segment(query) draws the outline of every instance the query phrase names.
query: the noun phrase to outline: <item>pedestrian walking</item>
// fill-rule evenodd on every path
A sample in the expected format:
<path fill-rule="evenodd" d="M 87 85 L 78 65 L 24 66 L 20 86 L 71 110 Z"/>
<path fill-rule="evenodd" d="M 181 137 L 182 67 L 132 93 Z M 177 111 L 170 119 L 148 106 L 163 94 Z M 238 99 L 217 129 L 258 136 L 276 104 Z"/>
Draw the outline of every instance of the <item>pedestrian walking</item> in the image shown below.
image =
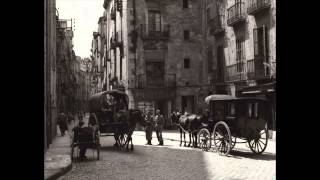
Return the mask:
<path fill-rule="evenodd" d="M 64 136 L 65 135 L 65 131 L 68 129 L 67 120 L 67 116 L 62 112 L 60 112 L 59 116 L 58 114 L 58 119 L 57 123 L 59 127 L 61 134 L 61 136 Z"/>
<path fill-rule="evenodd" d="M 70 121 L 74 122 L 74 118 L 75 120 L 73 113 L 70 113 L 69 111 L 68 118 L 69 124 L 72 122 Z"/>
<path fill-rule="evenodd" d="M 151 140 L 152 140 L 153 128 L 154 124 L 152 114 L 152 112 L 148 112 L 148 113 L 145 118 L 146 125 L 145 128 L 146 136 L 147 144 L 145 145 L 152 145 Z"/>
<path fill-rule="evenodd" d="M 80 110 L 78 113 L 78 117 L 79 121 L 82 121 L 83 120 L 83 116 Z"/>
<path fill-rule="evenodd" d="M 163 145 L 162 130 L 163 130 L 164 118 L 162 114 L 160 114 L 160 110 L 158 109 L 157 108 L 156 113 L 154 119 L 155 123 L 155 127 L 157 138 L 159 142 L 158 146 L 159 145 Z"/>

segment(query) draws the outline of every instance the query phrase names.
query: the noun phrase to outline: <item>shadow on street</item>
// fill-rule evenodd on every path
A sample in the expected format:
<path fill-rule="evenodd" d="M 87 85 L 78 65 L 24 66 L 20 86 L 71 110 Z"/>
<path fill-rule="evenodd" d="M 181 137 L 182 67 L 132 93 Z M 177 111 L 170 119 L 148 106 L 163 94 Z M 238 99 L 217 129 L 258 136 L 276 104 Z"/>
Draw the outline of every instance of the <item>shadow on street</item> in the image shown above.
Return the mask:
<path fill-rule="evenodd" d="M 232 155 L 229 157 L 238 158 L 248 158 L 258 160 L 268 160 L 266 161 L 276 160 L 276 154 L 269 153 L 265 152 L 261 154 L 254 154 L 254 153 L 250 151 L 250 152 L 241 151 L 237 150 L 231 150 L 229 154 L 230 155 Z"/>

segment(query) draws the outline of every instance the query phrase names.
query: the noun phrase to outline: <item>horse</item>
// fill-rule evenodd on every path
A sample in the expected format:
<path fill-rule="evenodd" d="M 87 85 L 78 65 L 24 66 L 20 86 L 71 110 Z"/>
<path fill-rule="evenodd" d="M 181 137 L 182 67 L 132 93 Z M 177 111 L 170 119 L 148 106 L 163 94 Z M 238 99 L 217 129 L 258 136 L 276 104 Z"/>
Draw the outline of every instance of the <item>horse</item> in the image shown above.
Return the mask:
<path fill-rule="evenodd" d="M 145 126 L 144 114 L 139 110 L 135 109 L 129 109 L 128 111 L 123 113 L 120 117 L 120 121 L 122 121 L 122 126 L 116 130 L 115 134 L 114 135 L 116 142 L 116 144 L 117 146 L 126 150 L 129 151 L 129 145 L 131 142 L 131 146 L 130 150 L 133 151 L 134 147 L 132 140 L 132 135 L 136 127 L 136 124 L 139 123 L 143 126 Z M 120 144 L 121 141 L 125 141 L 121 143 Z M 122 146 L 120 145 L 123 144 Z"/>
<path fill-rule="evenodd" d="M 181 116 L 177 118 L 179 119 L 177 126 L 178 125 L 180 132 L 180 147 L 182 144 L 182 135 L 183 133 L 184 141 L 184 146 L 186 146 L 186 142 L 185 133 L 187 132 L 189 135 L 189 142 L 188 146 L 189 148 L 192 142 L 193 147 L 196 148 L 198 143 L 197 142 L 197 132 L 199 128 L 201 125 L 202 120 L 202 116 L 201 116 L 194 114 L 186 114 Z"/>

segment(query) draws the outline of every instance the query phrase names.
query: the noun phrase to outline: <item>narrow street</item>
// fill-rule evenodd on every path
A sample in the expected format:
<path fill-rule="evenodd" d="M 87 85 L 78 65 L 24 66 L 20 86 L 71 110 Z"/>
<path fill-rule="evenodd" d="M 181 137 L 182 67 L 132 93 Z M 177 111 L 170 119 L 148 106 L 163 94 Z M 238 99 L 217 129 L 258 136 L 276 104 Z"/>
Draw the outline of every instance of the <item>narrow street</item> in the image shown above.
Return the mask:
<path fill-rule="evenodd" d="M 102 147 L 100 153 L 100 160 L 93 159 L 92 149 L 87 151 L 88 160 L 82 162 L 74 163 L 72 170 L 65 175 L 59 178 L 59 180 L 75 180 L 88 179 L 92 180 L 113 179 L 185 179 L 213 179 L 217 180 L 222 179 L 252 179 L 267 180 L 275 179 L 275 165 L 276 161 L 275 148 L 275 141 L 271 140 L 268 142 L 268 146 L 265 152 L 261 155 L 254 155 L 248 147 L 244 144 L 237 144 L 228 157 L 220 155 L 212 150 L 205 152 L 200 149 L 196 149 L 188 147 L 179 147 L 179 135 L 178 131 L 166 131 L 163 133 L 165 146 L 156 146 L 158 143 L 154 132 L 151 146 L 143 145 L 146 143 L 143 131 L 135 131 L 133 138 L 135 148 L 133 152 L 123 152 L 113 147 L 114 141 L 112 137 L 101 137 Z"/>

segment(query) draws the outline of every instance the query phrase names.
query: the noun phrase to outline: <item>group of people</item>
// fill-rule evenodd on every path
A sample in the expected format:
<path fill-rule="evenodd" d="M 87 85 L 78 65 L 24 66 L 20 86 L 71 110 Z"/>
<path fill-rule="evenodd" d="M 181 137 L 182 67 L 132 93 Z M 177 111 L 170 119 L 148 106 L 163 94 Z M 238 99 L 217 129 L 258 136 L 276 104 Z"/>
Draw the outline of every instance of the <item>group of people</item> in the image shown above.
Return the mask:
<path fill-rule="evenodd" d="M 160 114 L 160 110 L 158 108 L 155 113 L 155 115 L 152 115 L 152 112 L 148 112 L 145 118 L 146 125 L 145 128 L 147 144 L 145 145 L 152 145 L 151 141 L 152 139 L 153 128 L 154 129 L 155 129 L 158 141 L 159 141 L 159 144 L 157 145 L 163 145 L 162 130 L 163 130 L 164 118 L 162 114 Z"/>

